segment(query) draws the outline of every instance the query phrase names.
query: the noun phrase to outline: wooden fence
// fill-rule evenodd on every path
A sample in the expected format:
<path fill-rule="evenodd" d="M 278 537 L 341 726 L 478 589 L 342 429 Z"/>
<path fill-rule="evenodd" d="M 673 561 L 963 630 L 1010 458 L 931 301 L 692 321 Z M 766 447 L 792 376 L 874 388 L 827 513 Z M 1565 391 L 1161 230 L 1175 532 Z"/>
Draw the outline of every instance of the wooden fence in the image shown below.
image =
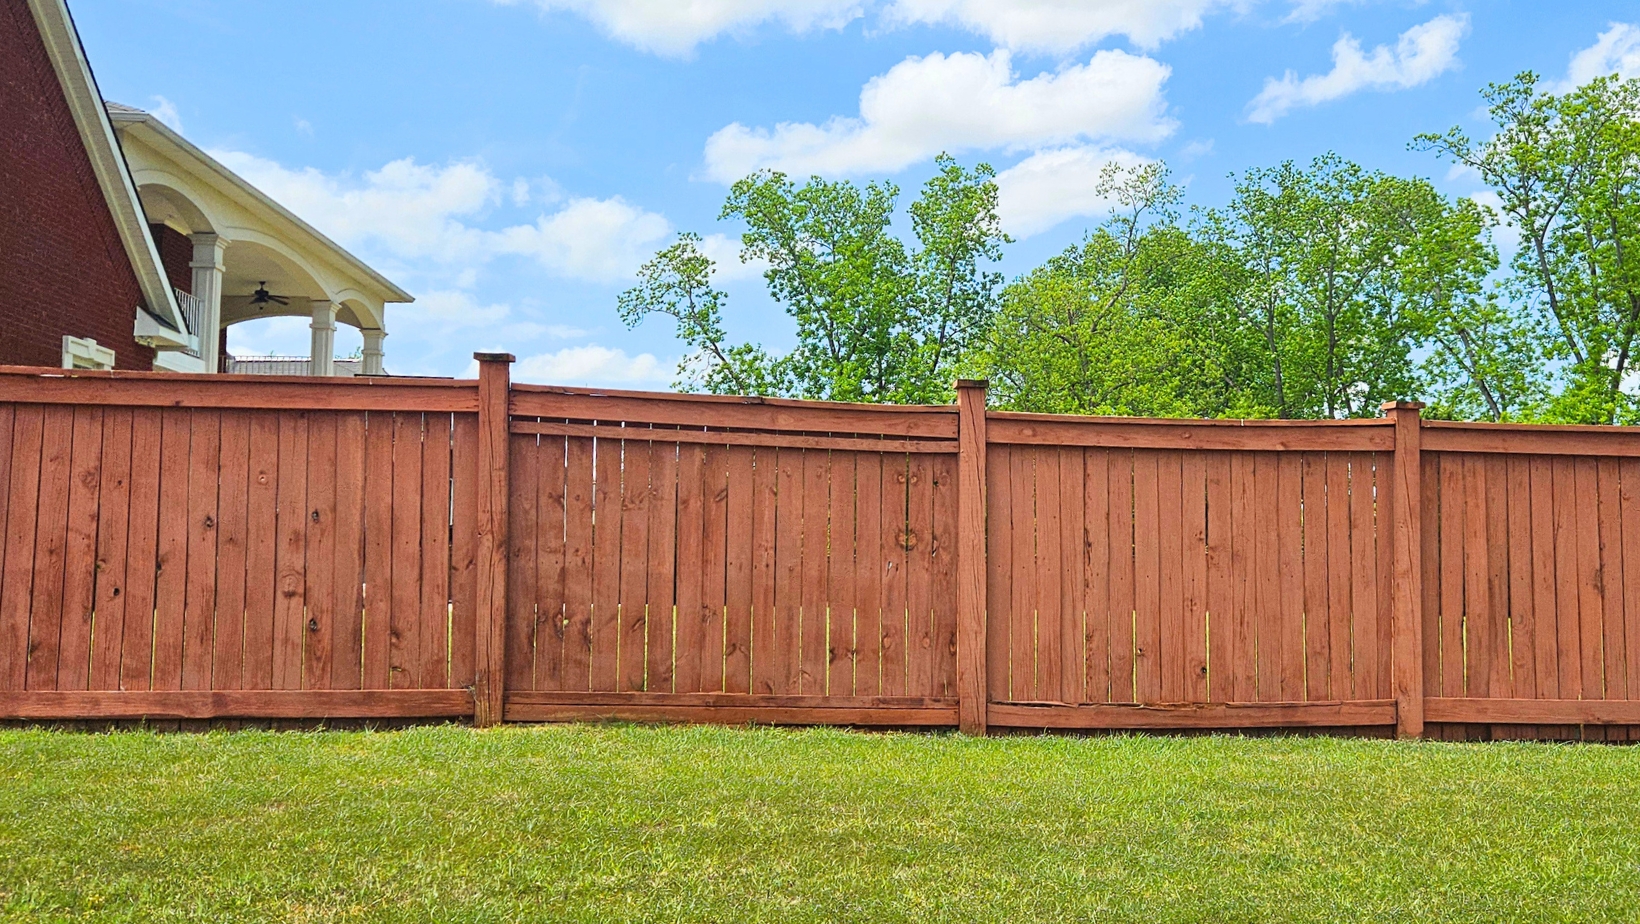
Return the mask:
<path fill-rule="evenodd" d="M 505 355 L 481 354 L 479 380 L 331 379 L 0 369 L 0 719 L 434 719 L 471 716 L 480 724 L 585 718 L 987 728 L 1176 729 L 1296 728 L 1451 737 L 1530 736 L 1626 740 L 1640 723 L 1640 564 L 1640 474 L 1640 433 L 1625 429 L 1470 425 L 1419 420 L 1417 404 L 1388 405 L 1384 419 L 1340 422 L 1168 421 L 986 413 L 982 383 L 961 383 L 954 407 L 892 407 L 513 386 Z"/>

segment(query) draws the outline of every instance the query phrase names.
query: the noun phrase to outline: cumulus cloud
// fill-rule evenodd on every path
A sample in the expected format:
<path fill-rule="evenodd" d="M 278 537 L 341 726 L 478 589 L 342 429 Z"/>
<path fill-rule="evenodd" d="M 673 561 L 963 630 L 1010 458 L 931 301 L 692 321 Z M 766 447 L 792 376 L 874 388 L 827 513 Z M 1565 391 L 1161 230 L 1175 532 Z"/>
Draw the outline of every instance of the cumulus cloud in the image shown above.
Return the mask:
<path fill-rule="evenodd" d="M 1101 173 L 1111 163 L 1133 168 L 1149 160 L 1130 151 L 1089 146 L 1071 146 L 1038 152 L 996 176 L 999 199 L 998 213 L 1004 228 L 1012 236 L 1023 239 L 1047 230 L 1069 218 L 1101 216 L 1109 211 L 1111 203 L 1099 190 Z"/>
<path fill-rule="evenodd" d="M 859 117 L 835 117 L 824 124 L 780 123 L 772 130 L 733 123 L 710 136 L 704 151 L 708 176 L 727 183 L 761 167 L 792 173 L 833 175 L 896 171 L 940 153 L 980 149 L 1020 149 L 1085 140 L 1159 140 L 1175 127 L 1165 115 L 1162 89 L 1171 69 L 1153 59 L 1117 50 L 1097 51 L 1089 61 L 1021 80 L 1013 69 L 1011 52 L 1001 48 L 988 55 L 965 53 L 911 57 L 866 84 L 861 93 Z"/>
<path fill-rule="evenodd" d="M 536 222 L 487 231 L 475 223 L 505 196 L 518 201 L 518 185 L 503 183 L 481 164 L 463 161 L 442 166 L 422 165 L 407 157 L 358 177 L 325 173 L 313 168 L 293 170 L 267 159 L 236 151 L 212 151 L 213 156 L 324 233 L 349 246 L 372 245 L 399 259 L 431 261 L 448 266 L 481 263 L 502 255 L 526 256 L 562 277 L 594 281 L 623 279 L 672 231 L 665 217 L 633 205 L 620 198 L 571 198 L 556 211 L 540 215 Z"/>
<path fill-rule="evenodd" d="M 645 386 L 666 385 L 673 376 L 677 362 L 662 361 L 649 352 L 631 356 L 623 350 L 593 344 L 563 348 L 557 351 L 522 358 L 513 366 L 512 375 L 515 380 L 546 384 L 594 386 Z"/>
<path fill-rule="evenodd" d="M 979 34 L 1006 48 L 1062 53 L 1070 52 L 1113 35 L 1122 35 L 1139 47 L 1152 48 L 1180 33 L 1199 27 L 1205 14 L 1218 8 L 1238 8 L 1246 6 L 1245 0 L 897 0 L 884 14 L 890 23 L 951 24 Z"/>
<path fill-rule="evenodd" d="M 1599 34 L 1594 44 L 1575 53 L 1571 58 L 1566 77 L 1556 89 L 1560 92 L 1565 92 L 1599 77 L 1615 74 L 1625 78 L 1640 77 L 1640 25 L 1613 22 L 1607 30 Z"/>
<path fill-rule="evenodd" d="M 612 37 L 646 51 L 668 56 L 688 56 L 699 44 L 726 32 L 743 32 L 761 24 L 775 22 L 794 32 L 840 28 L 863 13 L 864 0 L 495 0 L 507 6 L 526 1 L 544 11 L 564 11 L 582 15 Z"/>
<path fill-rule="evenodd" d="M 1384 91 L 1409 88 L 1426 82 L 1456 66 L 1459 42 L 1468 31 L 1467 15 L 1443 15 L 1401 33 L 1394 49 L 1381 44 L 1367 54 L 1355 38 L 1345 33 L 1332 48 L 1333 68 L 1329 73 L 1300 78 L 1290 69 L 1281 79 L 1269 78 L 1260 94 L 1247 105 L 1249 121 L 1269 125 L 1296 107 L 1314 106 L 1367 89 Z"/>
<path fill-rule="evenodd" d="M 182 122 L 178 108 L 172 101 L 161 95 L 152 96 L 155 104 L 149 113 L 166 126 L 179 133 L 183 131 Z"/>

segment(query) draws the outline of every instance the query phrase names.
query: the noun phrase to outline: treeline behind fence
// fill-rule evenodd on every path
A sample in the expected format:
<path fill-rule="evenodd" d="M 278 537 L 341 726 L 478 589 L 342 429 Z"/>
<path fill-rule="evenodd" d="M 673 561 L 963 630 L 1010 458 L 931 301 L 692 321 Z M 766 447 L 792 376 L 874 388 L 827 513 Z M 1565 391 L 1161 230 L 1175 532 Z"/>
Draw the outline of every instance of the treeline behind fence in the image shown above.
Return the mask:
<path fill-rule="evenodd" d="M 1348 421 L 1198 421 L 1089 418 L 986 412 L 983 383 L 960 382 L 954 407 L 899 407 L 588 390 L 510 384 L 507 355 L 480 354 L 479 380 L 325 379 L 0 369 L 0 718 L 23 720 L 321 719 L 650 720 L 1023 729 L 1316 729 L 1411 736 L 1629 738 L 1640 726 L 1640 432 L 1619 428 L 1459 424 L 1422 420 L 1416 403 L 1388 404 L 1383 419 Z"/>

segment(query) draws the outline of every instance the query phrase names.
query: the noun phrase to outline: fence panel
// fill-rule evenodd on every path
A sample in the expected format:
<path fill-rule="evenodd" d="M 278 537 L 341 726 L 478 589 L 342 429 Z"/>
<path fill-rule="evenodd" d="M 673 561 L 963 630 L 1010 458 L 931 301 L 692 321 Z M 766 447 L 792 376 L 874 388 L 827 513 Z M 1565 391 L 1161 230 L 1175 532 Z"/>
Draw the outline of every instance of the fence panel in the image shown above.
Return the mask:
<path fill-rule="evenodd" d="M 1367 450 L 1383 444 L 1378 430 L 1313 424 L 1321 433 L 1272 428 L 1260 437 L 1210 426 L 1137 434 L 1133 423 L 992 415 L 1009 424 L 989 447 L 990 684 L 994 724 L 1125 727 L 1148 721 L 1119 707 L 1266 702 L 1324 725 L 1391 723 L 1387 575 L 1388 533 L 1379 506 L 1391 454 Z M 1308 448 L 1249 452 L 1233 447 L 1261 443 Z M 1351 701 L 1366 706 L 1353 712 L 1335 707 Z"/>
<path fill-rule="evenodd" d="M 391 390 L 339 383 L 316 408 L 303 408 L 311 381 L 267 380 L 253 393 L 238 378 L 195 383 L 176 376 L 34 377 L 25 392 L 45 402 L 0 402 L 0 563 L 0 693 L 24 694 L 8 711 L 84 718 L 148 715 L 160 717 L 434 715 L 470 712 L 471 645 L 457 658 L 450 640 L 472 633 L 472 587 L 454 537 L 471 530 L 471 491 L 451 488 L 470 479 L 474 414 L 451 411 L 392 410 Z M 321 691 L 452 690 L 450 695 L 391 700 Z M 398 396 L 413 404 L 435 394 L 449 408 L 457 388 L 415 384 Z M 0 383 L 16 398 L 20 376 L 8 372 Z"/>
<path fill-rule="evenodd" d="M 1426 454 L 1425 520 L 1435 528 L 1424 535 L 1426 598 L 1437 603 L 1425 614 L 1437 640 L 1425 669 L 1444 702 L 1431 716 L 1433 736 L 1576 737 L 1628 740 L 1638 729 L 1623 723 L 1588 728 L 1527 721 L 1546 707 L 1564 711 L 1569 700 L 1597 710 L 1602 702 L 1619 708 L 1640 698 L 1633 678 L 1640 675 L 1640 581 L 1632 571 L 1640 540 L 1640 459 L 1593 455 L 1443 451 Z M 1486 723 L 1477 709 L 1490 709 L 1499 721 Z"/>
<path fill-rule="evenodd" d="M 849 715 L 860 722 L 954 720 L 956 607 L 955 602 L 955 415 L 948 409 L 891 409 L 656 396 L 644 401 L 572 390 L 519 388 L 513 400 L 510 605 L 508 716 L 546 718 L 580 715 L 685 716 L 709 700 L 775 721 Z M 564 549 L 564 579 L 540 576 L 558 568 L 556 548 Z"/>

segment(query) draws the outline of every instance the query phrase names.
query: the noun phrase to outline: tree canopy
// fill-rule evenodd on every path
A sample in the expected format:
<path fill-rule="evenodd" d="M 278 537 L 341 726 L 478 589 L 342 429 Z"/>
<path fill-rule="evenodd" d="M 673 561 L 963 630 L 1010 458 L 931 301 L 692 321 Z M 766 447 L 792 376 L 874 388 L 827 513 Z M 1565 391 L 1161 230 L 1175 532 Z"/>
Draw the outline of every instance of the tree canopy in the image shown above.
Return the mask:
<path fill-rule="evenodd" d="M 994 171 L 985 163 L 968 169 L 945 155 L 908 209 L 910 240 L 895 235 L 900 190 L 891 182 L 796 181 L 778 172 L 757 172 L 732 186 L 719 217 L 743 223 L 741 259 L 762 264 L 768 293 L 796 323 L 796 347 L 780 356 L 730 338 L 721 319 L 725 299 L 697 234 L 685 234 L 650 260 L 618 302 L 621 318 L 633 326 L 652 314 L 670 317 L 689 352 L 680 365 L 678 387 L 721 392 L 905 403 L 944 403 L 958 374 L 987 375 L 999 406 L 1032 411 L 1160 416 L 1309 418 L 1375 416 L 1386 399 L 1423 398 L 1435 417 L 1631 424 L 1640 418 L 1640 385 L 1634 370 L 1640 330 L 1640 81 L 1606 77 L 1558 95 L 1529 73 L 1483 90 L 1496 131 L 1478 141 L 1459 129 L 1416 136 L 1412 146 L 1478 174 L 1490 196 L 1446 197 L 1430 181 L 1372 171 L 1333 154 L 1240 172 L 1228 203 L 1187 208 L 1164 163 L 1105 167 L 1098 189 L 1111 208 L 1080 242 L 1009 282 L 993 268 L 1009 240 L 1001 228 Z"/>

